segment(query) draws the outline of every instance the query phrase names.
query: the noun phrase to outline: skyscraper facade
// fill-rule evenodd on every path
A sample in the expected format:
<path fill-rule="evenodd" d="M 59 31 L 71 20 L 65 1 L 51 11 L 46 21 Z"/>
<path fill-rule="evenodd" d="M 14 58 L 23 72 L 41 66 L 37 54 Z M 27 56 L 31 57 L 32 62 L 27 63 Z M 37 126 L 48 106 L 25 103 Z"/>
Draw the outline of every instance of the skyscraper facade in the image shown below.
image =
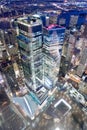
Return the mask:
<path fill-rule="evenodd" d="M 60 63 L 62 51 L 62 49 L 64 38 L 65 32 L 65 28 L 57 25 L 56 24 L 52 24 L 47 27 L 44 27 L 43 32 L 43 40 L 44 38 L 43 44 L 44 42 L 43 46 L 44 62 L 44 81 L 45 85 L 49 88 L 54 87 L 58 79 L 58 75 L 59 71 Z"/>
<path fill-rule="evenodd" d="M 41 70 L 42 72 L 42 23 L 40 19 L 33 16 L 25 18 L 23 18 L 19 19 L 18 22 L 19 33 L 18 40 L 19 48 L 21 56 L 23 69 L 24 71 L 24 73 L 27 85 L 30 87 L 32 88 L 30 89 L 36 90 L 37 86 L 36 85 L 36 79 L 37 75 Z"/>
<path fill-rule="evenodd" d="M 80 62 L 77 69 L 77 75 L 82 76 L 82 75 L 84 72 L 86 68 L 87 64 L 87 47 L 85 46 L 82 51 L 81 58 L 80 57 Z"/>
<path fill-rule="evenodd" d="M 52 24 L 47 26 L 42 25 L 42 22 L 40 16 L 36 15 L 31 16 L 26 18 L 19 18 L 18 23 L 19 34 L 17 38 L 18 38 L 18 41 L 19 47 L 22 63 L 25 79 L 25 81 L 28 87 L 33 90 L 34 94 L 32 93 L 31 92 L 32 97 L 38 101 L 37 97 L 40 97 L 40 102 L 38 103 L 43 102 L 43 101 L 47 96 L 48 90 L 52 90 L 56 85 L 57 79 L 58 81 L 58 76 L 60 64 L 61 57 L 62 51 L 63 42 L 64 40 L 65 28 L 57 25 L 56 24 Z"/>
<path fill-rule="evenodd" d="M 70 10 L 64 11 L 64 9 L 58 17 L 57 22 L 57 23 L 62 26 L 65 26 L 66 28 L 70 28 L 74 26 L 81 27 L 81 25 L 85 24 L 86 23 L 87 23 L 86 17 L 87 15 L 87 11 L 85 10 L 79 10 L 74 9 Z"/>

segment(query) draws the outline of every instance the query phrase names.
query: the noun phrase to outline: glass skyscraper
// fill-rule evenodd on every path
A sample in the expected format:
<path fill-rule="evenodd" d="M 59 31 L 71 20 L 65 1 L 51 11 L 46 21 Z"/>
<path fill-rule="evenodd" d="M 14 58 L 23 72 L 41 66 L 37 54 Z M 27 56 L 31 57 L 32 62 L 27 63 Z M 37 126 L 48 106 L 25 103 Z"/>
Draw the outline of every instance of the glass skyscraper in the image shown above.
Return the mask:
<path fill-rule="evenodd" d="M 44 42 L 43 47 L 44 63 L 44 82 L 47 87 L 47 88 L 51 88 L 54 87 L 58 79 L 58 75 L 59 71 L 60 63 L 62 51 L 62 49 L 64 38 L 65 32 L 65 28 L 57 25 L 56 24 L 52 24 L 47 27 L 44 27 L 43 30 L 43 41 L 44 39 L 43 44 Z"/>
<path fill-rule="evenodd" d="M 23 69 L 24 71 L 24 73 L 27 85 L 30 87 L 32 88 L 30 89 L 36 90 L 37 86 L 36 85 L 36 81 L 37 73 L 38 75 L 39 71 L 42 71 L 42 23 L 40 19 L 33 16 L 32 16 L 25 18 L 26 17 L 21 18 L 18 20 L 19 36 L 17 37 L 18 39 L 18 43 L 21 56 Z"/>
<path fill-rule="evenodd" d="M 48 91 L 55 87 L 56 83 L 58 79 L 58 75 L 59 71 L 60 63 L 62 51 L 63 42 L 64 40 L 65 28 L 57 25 L 56 24 L 52 24 L 48 26 L 43 26 L 42 23 L 40 16 L 36 15 L 34 15 L 32 16 L 20 18 L 18 19 L 18 23 L 19 35 L 17 36 L 20 54 L 21 55 L 21 59 L 26 83 L 29 88 L 35 92 L 35 96 L 37 96 L 42 99 L 41 100 L 46 98 L 47 96 Z M 34 94 L 31 93 L 31 94 L 34 98 Z M 36 98 L 37 100 L 37 97 Z"/>

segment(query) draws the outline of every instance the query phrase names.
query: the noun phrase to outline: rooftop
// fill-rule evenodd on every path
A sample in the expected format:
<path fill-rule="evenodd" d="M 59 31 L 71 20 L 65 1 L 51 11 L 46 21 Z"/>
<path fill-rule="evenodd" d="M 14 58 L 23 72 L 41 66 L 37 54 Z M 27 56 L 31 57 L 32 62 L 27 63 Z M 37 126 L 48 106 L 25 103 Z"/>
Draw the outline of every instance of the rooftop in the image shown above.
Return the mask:
<path fill-rule="evenodd" d="M 31 16 L 18 18 L 18 23 L 28 26 L 32 26 L 40 24 L 42 24 L 41 20 L 40 19 L 40 18 L 35 15 L 33 16 Z"/>
<path fill-rule="evenodd" d="M 61 26 L 56 24 L 52 24 L 46 27 L 43 27 L 48 30 L 55 29 L 60 28 L 58 29 L 65 28 Z"/>

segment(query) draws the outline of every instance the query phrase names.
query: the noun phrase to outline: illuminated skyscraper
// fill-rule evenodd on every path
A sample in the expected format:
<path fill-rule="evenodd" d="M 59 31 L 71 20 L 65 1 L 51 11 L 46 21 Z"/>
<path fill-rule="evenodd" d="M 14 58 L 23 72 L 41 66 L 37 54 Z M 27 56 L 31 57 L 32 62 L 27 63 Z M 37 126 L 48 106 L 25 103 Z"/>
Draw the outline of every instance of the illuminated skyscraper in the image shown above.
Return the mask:
<path fill-rule="evenodd" d="M 42 23 L 40 19 L 36 17 L 32 16 L 31 17 L 27 17 L 27 18 L 24 17 L 19 19 L 18 22 L 19 33 L 18 40 L 19 48 L 21 56 L 22 61 L 22 65 L 23 67 L 25 77 L 27 86 L 29 86 L 32 90 L 36 90 L 37 86 L 36 84 L 37 80 L 36 77 L 37 79 L 38 72 L 39 74 L 42 70 Z"/>
<path fill-rule="evenodd" d="M 80 64 L 78 66 L 77 71 L 77 75 L 82 76 L 82 75 L 84 72 L 86 68 L 87 64 L 87 48 L 86 45 L 82 51 L 80 62 Z"/>
<path fill-rule="evenodd" d="M 42 32 L 42 22 L 40 16 L 36 15 L 33 15 L 33 16 L 25 18 L 20 18 L 18 21 L 19 34 L 18 39 L 19 48 L 21 57 L 22 63 L 25 79 L 25 81 L 29 89 L 32 90 L 33 90 L 34 94 L 31 90 L 31 94 L 31 95 L 39 104 L 45 100 L 48 94 L 48 90 L 52 90 L 52 88 L 54 88 L 56 83 L 58 79 L 58 75 L 59 71 L 61 56 L 62 52 L 63 40 L 64 40 L 65 28 L 59 26 L 55 24 L 55 25 L 53 24 L 49 26 L 44 26 Z M 39 101 L 38 99 L 39 97 Z"/>
<path fill-rule="evenodd" d="M 51 25 L 47 27 L 44 27 L 43 36 L 44 36 L 43 40 L 44 38 L 43 50 L 44 60 L 43 65 L 44 63 L 44 83 L 46 86 L 46 87 L 50 89 L 50 88 L 54 87 L 58 79 L 58 75 L 59 71 L 60 63 L 62 51 L 62 49 L 64 38 L 65 32 L 65 28 L 62 27 L 54 24 Z"/>
<path fill-rule="evenodd" d="M 86 10 L 82 10 L 76 9 L 78 10 L 74 9 L 71 9 L 73 10 L 63 11 L 62 11 L 60 15 L 58 17 L 57 22 L 58 24 L 67 28 L 73 28 L 71 27 L 75 26 L 80 28 L 81 26 L 82 25 L 86 23 L 87 22 L 86 19 L 87 11 Z"/>

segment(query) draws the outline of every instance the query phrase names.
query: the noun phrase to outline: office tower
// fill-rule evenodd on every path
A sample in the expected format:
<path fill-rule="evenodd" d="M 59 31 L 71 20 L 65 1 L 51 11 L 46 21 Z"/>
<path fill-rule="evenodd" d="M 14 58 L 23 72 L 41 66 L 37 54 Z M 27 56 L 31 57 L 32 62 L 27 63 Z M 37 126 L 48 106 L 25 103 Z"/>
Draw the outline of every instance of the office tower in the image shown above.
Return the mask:
<path fill-rule="evenodd" d="M 38 15 L 34 15 L 32 16 L 20 18 L 18 20 L 18 24 L 19 34 L 17 38 L 18 40 L 19 49 L 21 58 L 21 61 L 23 69 L 25 80 L 27 86 L 30 91 L 29 95 L 33 98 L 33 100 L 39 104 L 42 104 L 47 97 L 48 95 L 48 91 L 44 86 L 44 82 L 43 78 L 44 74 L 43 65 L 43 61 L 42 44 L 42 22 L 40 18 Z"/>
<path fill-rule="evenodd" d="M 4 44 L 0 41 L 0 62 L 3 61 L 3 52 L 6 51 L 6 48 Z"/>
<path fill-rule="evenodd" d="M 49 26 L 49 16 L 41 14 L 40 13 L 40 17 L 42 21 L 43 26 Z"/>
<path fill-rule="evenodd" d="M 70 18 L 69 11 L 68 12 L 64 11 L 61 11 L 60 15 L 58 15 L 57 22 L 57 24 L 63 26 L 67 28 L 69 27 L 69 22 Z"/>
<path fill-rule="evenodd" d="M 18 39 L 18 43 L 21 57 L 22 63 L 25 79 L 25 81 L 28 87 L 29 87 L 33 90 L 35 91 L 38 86 L 39 85 L 37 85 L 39 81 L 38 82 L 39 77 L 38 77 L 39 75 L 42 81 L 42 76 L 39 74 L 42 73 L 42 22 L 39 17 L 34 16 L 30 16 L 28 17 L 19 18 L 18 21 L 19 36 L 17 37 Z"/>
<path fill-rule="evenodd" d="M 87 64 L 87 47 L 85 47 L 82 51 L 81 57 L 79 65 L 77 69 L 77 75 L 82 76 L 82 75 L 85 71 Z"/>
<path fill-rule="evenodd" d="M 5 41 L 4 34 L 4 30 L 0 29 L 0 38 L 1 44 L 2 42 L 5 46 Z"/>
<path fill-rule="evenodd" d="M 65 57 L 67 57 L 67 53 L 69 42 L 70 32 L 71 31 L 66 29 L 65 32 L 64 45 L 63 46 L 62 55 Z"/>
<path fill-rule="evenodd" d="M 58 79 L 58 75 L 59 71 L 60 63 L 62 51 L 63 41 L 64 40 L 65 28 L 62 27 L 55 24 L 53 24 L 49 26 L 44 26 L 43 29 L 43 33 L 42 30 L 42 22 L 39 16 L 38 15 L 34 15 L 26 18 L 19 18 L 18 20 L 19 36 L 17 37 L 18 39 L 19 48 L 20 52 L 23 69 L 25 78 L 25 81 L 30 91 L 30 94 L 35 101 L 39 104 L 41 104 L 48 96 L 48 91 L 55 87 L 56 83 Z"/>
<path fill-rule="evenodd" d="M 55 86 L 57 79 L 58 81 L 58 76 L 60 64 L 61 57 L 62 51 L 63 42 L 64 40 L 65 28 L 57 25 L 56 24 L 52 24 L 52 25 L 43 28 L 43 50 L 44 60 L 43 64 L 44 68 L 43 66 L 44 70 L 44 83 L 46 87 L 50 89 L 51 88 Z"/>
<path fill-rule="evenodd" d="M 69 69 L 69 58 L 68 60 L 69 56 L 66 54 L 68 54 L 69 40 L 70 34 L 70 30 L 67 30 L 66 28 L 65 33 L 64 42 L 62 50 L 62 55 L 61 59 L 60 68 L 59 75 L 65 76 L 65 75 Z"/>
<path fill-rule="evenodd" d="M 62 26 L 65 26 L 66 28 L 70 28 L 74 26 L 78 27 L 78 28 L 82 27 L 80 26 L 86 23 L 86 18 L 87 12 L 85 9 L 84 11 L 82 10 L 77 9 L 76 11 L 75 9 L 69 10 L 69 9 L 66 11 L 63 10 L 59 16 L 58 15 L 57 23 Z"/>
<path fill-rule="evenodd" d="M 49 19 L 49 23 L 52 24 L 57 24 L 57 20 L 58 14 L 56 13 L 52 13 L 54 14 L 50 14 Z"/>
<path fill-rule="evenodd" d="M 4 106 L 10 103 L 9 96 L 11 91 L 10 91 L 9 87 L 7 86 L 7 81 L 6 81 L 5 75 L 3 74 L 2 70 L 0 69 L 0 107 Z M 8 92 L 7 89 L 8 89 Z M 7 87 L 8 87 L 8 88 Z"/>
<path fill-rule="evenodd" d="M 4 38 L 7 45 L 15 45 L 16 41 L 17 43 L 16 38 L 16 33 L 14 29 L 9 29 L 6 31 L 4 31 Z"/>
<path fill-rule="evenodd" d="M 0 82 L 0 107 L 4 106 L 8 104 L 9 104 L 10 101 L 8 96 L 4 88 L 5 84 L 4 86 L 5 83 L 1 83 L 1 81 Z M 0 79 L 1 80 L 1 76 Z"/>
<path fill-rule="evenodd" d="M 4 30 L 0 29 L 0 38 L 2 42 L 3 43 L 7 45 L 7 46 L 10 45 L 15 45 L 15 43 L 17 43 L 16 37 L 16 33 L 15 29 L 10 29 Z"/>
<path fill-rule="evenodd" d="M 14 56 L 12 55 L 17 56 L 18 50 L 16 44 L 17 43 L 16 36 L 16 31 L 13 29 L 11 29 L 6 31 L 4 30 L 0 30 L 0 40 L 3 45 L 3 50 L 2 48 L 3 52 L 3 57 L 5 57 L 5 60 L 7 58 L 11 59 L 11 56 Z M 2 46 L 2 45 L 1 44 L 1 46 Z M 6 48 L 6 49 L 5 50 L 5 48 Z"/>
<path fill-rule="evenodd" d="M 87 24 L 86 24 L 81 28 L 84 28 L 83 36 L 86 38 L 87 38 Z M 86 15 L 86 17 L 87 17 L 87 16 Z"/>

